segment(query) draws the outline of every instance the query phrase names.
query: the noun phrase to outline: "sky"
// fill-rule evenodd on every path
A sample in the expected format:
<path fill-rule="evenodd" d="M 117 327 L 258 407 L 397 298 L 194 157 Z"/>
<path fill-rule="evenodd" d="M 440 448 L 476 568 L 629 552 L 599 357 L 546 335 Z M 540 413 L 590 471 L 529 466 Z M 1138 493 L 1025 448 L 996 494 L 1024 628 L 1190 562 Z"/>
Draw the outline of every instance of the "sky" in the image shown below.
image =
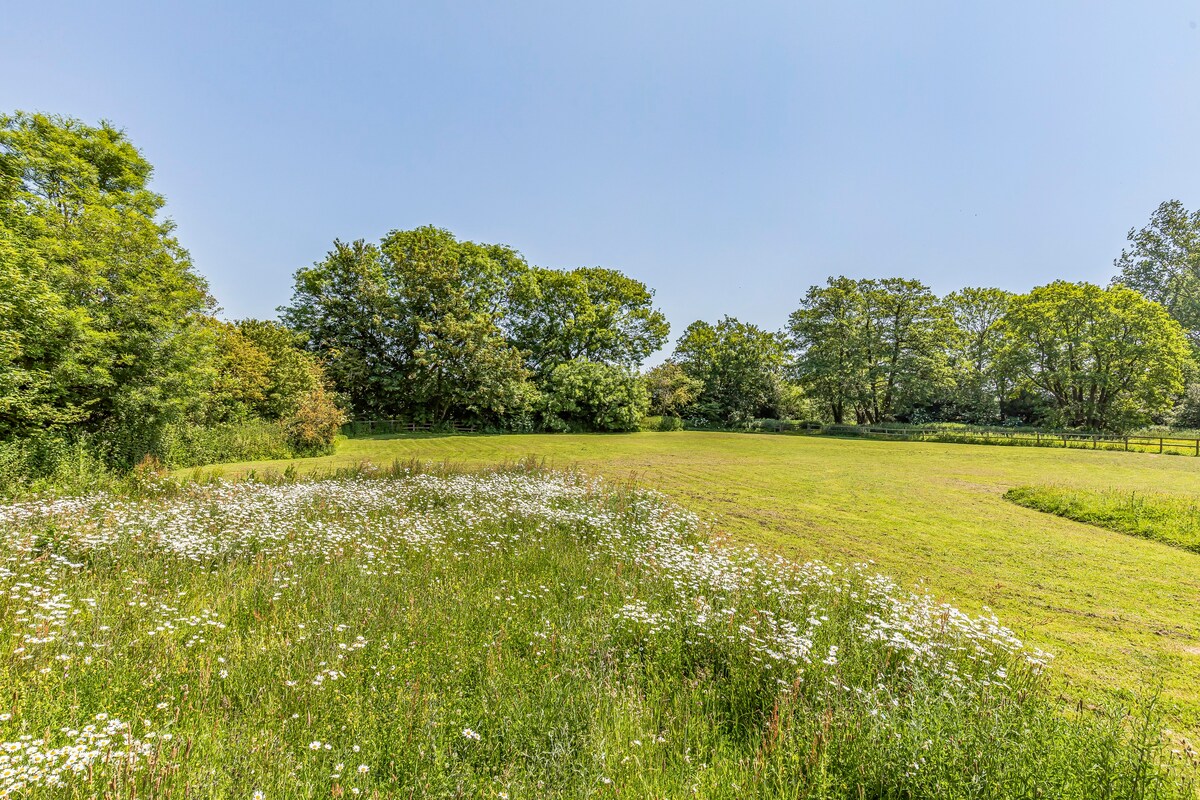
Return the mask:
<path fill-rule="evenodd" d="M 0 12 L 0 111 L 41 111 L 118 124 L 156 167 L 153 184 L 227 318 L 270 317 L 290 299 L 293 271 L 321 259 L 336 238 L 377 240 L 389 231 L 434 223 L 463 239 L 509 244 L 540 267 L 612 267 L 645 282 L 672 324 L 672 341 L 693 321 L 731 315 L 773 330 L 782 327 L 808 287 L 834 275 L 919 278 L 940 294 L 973 284 L 1023 291 L 1058 278 L 1108 283 L 1129 228 L 1141 227 L 1164 199 L 1200 207 L 1200 2 L 701 2 L 321 2 L 106 2 L 5 3 Z"/>

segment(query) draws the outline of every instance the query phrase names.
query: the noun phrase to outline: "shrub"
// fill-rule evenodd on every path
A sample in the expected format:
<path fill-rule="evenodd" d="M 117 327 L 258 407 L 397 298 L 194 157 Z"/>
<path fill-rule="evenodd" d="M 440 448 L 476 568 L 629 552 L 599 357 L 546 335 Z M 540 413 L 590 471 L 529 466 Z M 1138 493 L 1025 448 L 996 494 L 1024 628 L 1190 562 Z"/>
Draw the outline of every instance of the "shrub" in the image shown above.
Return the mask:
<path fill-rule="evenodd" d="M 622 367 L 577 359 L 558 365 L 549 375 L 544 391 L 544 409 L 549 430 L 551 417 L 556 417 L 570 424 L 588 429 L 602 431 L 637 431 L 639 421 L 645 414 L 649 403 L 647 391 L 639 376 Z"/>
<path fill-rule="evenodd" d="M 12 440 L 0 442 L 0 496 L 55 490 L 82 492 L 106 485 L 114 475 L 98 455 L 91 439 L 86 434 L 69 435 L 40 432 Z"/>
<path fill-rule="evenodd" d="M 661 432 L 680 431 L 684 430 L 684 423 L 683 419 L 677 416 L 670 415 L 646 416 L 640 421 L 639 426 L 640 430 L 645 431 L 654 431 Z"/>
<path fill-rule="evenodd" d="M 346 421 L 346 415 L 336 404 L 333 394 L 323 385 L 317 384 L 314 388 L 301 397 L 296 411 L 283 421 L 289 443 L 297 454 L 310 455 L 321 454 L 330 452 L 341 425 Z"/>
<path fill-rule="evenodd" d="M 177 425 L 166 428 L 158 443 L 148 454 L 154 456 L 168 468 L 179 468 L 233 461 L 286 459 L 294 455 L 294 448 L 287 431 L 279 422 L 258 420 L 205 426 Z"/>

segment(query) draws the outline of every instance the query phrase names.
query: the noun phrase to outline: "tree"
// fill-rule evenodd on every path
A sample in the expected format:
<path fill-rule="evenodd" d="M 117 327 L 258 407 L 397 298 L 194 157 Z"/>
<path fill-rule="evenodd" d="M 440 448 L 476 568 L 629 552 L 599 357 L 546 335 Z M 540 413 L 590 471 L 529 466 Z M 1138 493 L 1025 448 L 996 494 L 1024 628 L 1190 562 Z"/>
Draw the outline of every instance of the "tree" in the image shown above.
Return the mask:
<path fill-rule="evenodd" d="M 727 316 L 715 325 L 698 320 L 688 327 L 677 344 L 672 358 L 689 378 L 699 382 L 703 386 L 690 411 L 715 423 L 735 424 L 759 417 L 771 417 L 777 414 L 777 403 L 786 357 L 784 342 L 780 336 Z"/>
<path fill-rule="evenodd" d="M 280 419 L 295 413 L 303 399 L 325 384 L 326 378 L 324 371 L 313 355 L 303 349 L 304 337 L 275 322 L 247 319 L 237 322 L 238 331 L 265 355 L 268 361 L 266 371 L 267 384 L 262 399 L 255 408 L 255 414 L 267 419 Z"/>
<path fill-rule="evenodd" d="M 203 421 L 220 423 L 243 421 L 258 416 L 270 385 L 271 358 L 251 340 L 243 334 L 238 325 L 210 318 L 207 322 L 214 344 L 213 382 L 206 393 L 206 411 Z"/>
<path fill-rule="evenodd" d="M 0 221 L 19 242 L 28 264 L 36 264 L 42 279 L 26 284 L 33 293 L 47 286 L 73 316 L 84 346 L 73 356 L 78 367 L 58 389 L 54 407 L 86 411 L 85 425 L 121 433 L 118 460 L 141 457 L 136 450 L 163 425 L 193 412 L 200 404 L 199 385 L 205 370 L 195 368 L 209 355 L 201 316 L 213 305 L 205 283 L 192 269 L 190 257 L 173 236 L 174 224 L 158 217 L 165 200 L 148 188 L 153 168 L 122 132 L 106 122 L 94 127 L 69 118 L 20 113 L 0 117 L 0 171 L 5 187 L 0 203 Z"/>
<path fill-rule="evenodd" d="M 1091 284 L 1057 281 L 1012 299 L 1002 326 L 1007 340 L 1004 358 L 1019 377 L 1047 398 L 1055 411 L 1051 423 L 1097 430 L 1124 431 L 1168 412 L 1183 389 L 1184 371 L 1191 357 L 1183 328 L 1162 307 L 1122 284 L 1105 289 Z"/>
<path fill-rule="evenodd" d="M 307 348 L 323 360 L 328 376 L 338 390 L 347 397 L 353 413 L 363 417 L 381 418 L 409 414 L 412 406 L 407 381 L 412 368 L 412 336 L 407 335 L 407 326 L 390 291 L 378 247 L 360 240 L 348 244 L 337 239 L 325 259 L 295 273 L 292 304 L 280 310 L 284 324 L 303 335 Z"/>
<path fill-rule="evenodd" d="M 669 334 L 669 326 L 663 314 L 652 307 L 653 293 L 644 284 L 617 271 L 598 267 L 590 267 L 564 271 L 534 268 L 523 274 L 513 288 L 511 310 L 506 324 L 512 343 L 525 353 L 528 366 L 538 375 L 548 374 L 557 365 L 577 358 L 635 368 L 663 345 Z"/>
<path fill-rule="evenodd" d="M 38 428 L 59 426 L 84 420 L 90 413 L 76 390 L 77 384 L 88 382 L 86 363 L 93 360 L 85 334 L 86 317 L 79 308 L 72 309 L 47 281 L 45 263 L 0 221 L 0 437 L 19 435 Z"/>
<path fill-rule="evenodd" d="M 499 325 L 513 283 L 527 267 L 519 255 L 508 247 L 457 241 L 450 232 L 429 226 L 409 231 L 393 231 L 376 247 L 360 241 L 348 245 L 337 241 L 325 260 L 296 273 L 293 300 L 283 311 L 286 323 L 306 336 L 309 348 L 324 360 L 334 385 L 348 397 L 353 412 L 361 416 L 418 417 L 437 422 L 459 415 L 493 419 L 520 409 L 528 395 L 522 384 L 526 377 L 519 352 L 510 345 Z"/>
<path fill-rule="evenodd" d="M 628 368 L 577 358 L 557 365 L 548 376 L 543 391 L 548 427 L 556 428 L 555 421 L 560 420 L 570 426 L 599 431 L 636 431 L 639 422 L 646 413 L 649 401 L 646 389 L 639 377 Z"/>
<path fill-rule="evenodd" d="M 677 415 L 696 400 L 703 388 L 702 382 L 687 375 L 680 365 L 672 361 L 667 361 L 647 371 L 642 378 L 649 394 L 650 412 L 656 415 Z"/>
<path fill-rule="evenodd" d="M 811 286 L 799 309 L 789 317 L 790 346 L 795 355 L 793 374 L 811 397 L 824 404 L 835 424 L 843 424 L 848 415 L 863 407 L 868 394 L 867 383 L 870 362 L 865 344 L 866 314 L 865 300 L 859 283 L 846 277 L 829 278 L 825 287 Z"/>
<path fill-rule="evenodd" d="M 829 279 L 825 287 L 811 286 L 799 309 L 789 317 L 790 346 L 795 355 L 794 373 L 809 396 L 825 405 L 835 422 L 841 424 L 852 412 L 858 424 L 872 424 L 893 418 L 928 398 L 935 388 L 948 382 L 945 347 L 953 329 L 944 308 L 924 284 L 908 279 L 856 280 L 840 277 Z"/>
<path fill-rule="evenodd" d="M 1113 282 L 1137 290 L 1147 298 L 1159 303 L 1196 339 L 1200 324 L 1200 210 L 1190 213 L 1179 200 L 1170 200 L 1161 204 L 1152 215 L 1149 223 L 1140 230 L 1130 229 L 1127 235 L 1129 245 L 1113 263 L 1120 272 Z"/>
<path fill-rule="evenodd" d="M 999 419 L 1003 404 L 1014 384 L 1001 359 L 1005 344 L 1003 320 L 1013 294 L 996 288 L 965 288 L 947 296 L 944 302 L 956 328 L 950 343 L 950 365 L 954 378 L 953 400 L 956 407 L 970 422 L 993 422 Z"/>
<path fill-rule="evenodd" d="M 428 226 L 411 231 L 393 231 L 380 244 L 391 297 L 400 313 L 400 335 L 408 338 L 413 361 L 409 377 L 415 406 L 424 410 L 437 423 L 456 413 L 495 419 L 516 410 L 525 395 L 522 385 L 527 377 L 518 351 L 509 344 L 500 326 L 511 284 L 528 267 L 518 253 L 504 246 L 458 242 L 449 231 Z"/>

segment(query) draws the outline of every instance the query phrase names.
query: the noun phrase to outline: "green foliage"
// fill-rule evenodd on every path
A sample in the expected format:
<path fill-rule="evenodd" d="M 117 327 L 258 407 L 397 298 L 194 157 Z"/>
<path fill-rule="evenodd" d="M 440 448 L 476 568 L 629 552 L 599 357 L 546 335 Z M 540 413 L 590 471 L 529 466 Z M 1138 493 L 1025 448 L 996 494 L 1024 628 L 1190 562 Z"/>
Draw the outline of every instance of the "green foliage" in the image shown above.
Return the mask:
<path fill-rule="evenodd" d="M 7 227 L 0 218 L 0 438 L 28 433 L 38 428 L 58 426 L 80 421 L 88 416 L 86 401 L 71 390 L 77 383 L 88 378 L 87 363 L 95 358 L 88 350 L 84 329 L 86 317 L 79 308 L 71 308 L 49 281 L 45 263 L 28 242 Z"/>
<path fill-rule="evenodd" d="M 295 413 L 304 399 L 327 379 L 324 372 L 314 356 L 303 349 L 304 337 L 275 322 L 249 319 L 236 322 L 238 332 L 266 358 L 265 373 L 266 382 L 262 398 L 255 407 L 255 414 L 267 419 L 280 419 Z"/>
<path fill-rule="evenodd" d="M 694 402 L 699 396 L 704 386 L 703 382 L 688 375 L 679 364 L 673 361 L 667 361 L 649 370 L 642 376 L 649 394 L 650 410 L 652 414 L 663 416 L 676 416 Z"/>
<path fill-rule="evenodd" d="M 173 236 L 173 223 L 158 218 L 165 200 L 147 187 L 152 168 L 121 131 L 104 122 L 95 128 L 72 119 L 19 113 L 0 117 L 0 173 L 14 181 L 0 203 L 0 223 L 6 230 L 4 248 L 17 254 L 17 269 L 38 276 L 16 288 L 15 306 L 43 306 L 49 313 L 48 319 L 25 319 L 26 329 L 14 333 L 30 359 L 18 394 L 37 393 L 22 424 L 81 420 L 89 429 L 138 430 L 169 424 L 194 411 L 200 401 L 199 383 L 204 380 L 205 337 L 198 316 L 212 305 L 204 281 L 192 270 L 189 256 Z M 47 324 L 67 334 L 58 344 L 40 351 L 30 349 L 29 344 L 45 334 Z M 116 458 L 127 463 L 140 454 L 120 453 Z M 69 356 L 53 352 L 55 346 L 73 349 Z"/>
<path fill-rule="evenodd" d="M 148 455 L 170 469 L 216 464 L 232 461 L 288 459 L 302 452 L 294 446 L 288 431 L 281 422 L 258 419 L 250 419 L 205 425 L 181 424 L 166 426 L 158 439 L 148 450 Z"/>
<path fill-rule="evenodd" d="M 563 362 L 580 359 L 635 368 L 663 345 L 670 331 L 664 314 L 652 307 L 653 292 L 642 283 L 614 270 L 588 266 L 568 271 L 533 268 L 521 274 L 515 283 L 506 324 L 512 343 L 526 354 L 527 362 L 536 375 L 543 376 Z"/>
<path fill-rule="evenodd" d="M 0 496 L 14 496 L 55 491 L 60 492 L 83 493 L 110 484 L 114 475 L 103 460 L 98 456 L 89 436 L 78 432 L 72 434 L 35 431 L 7 440 L 0 440 Z"/>
<path fill-rule="evenodd" d="M 584 361 L 627 368 L 636 366 L 666 338 L 668 327 L 662 314 L 651 307 L 652 294 L 643 284 L 610 269 L 584 268 L 565 272 L 529 267 L 517 252 L 505 246 L 459 242 L 448 231 L 426 226 L 412 231 L 393 231 L 378 245 L 337 243 L 324 261 L 297 272 L 293 303 L 283 312 L 287 324 L 304 334 L 309 348 L 323 359 L 334 386 L 347 398 L 352 412 L 361 417 L 421 419 L 437 423 L 453 419 L 476 420 L 489 427 L 527 427 L 543 392 L 551 392 L 551 375 L 564 363 Z M 610 398 L 597 398 L 584 405 L 597 409 L 608 406 Z M 635 421 L 603 424 L 634 425 Z"/>
<path fill-rule="evenodd" d="M 544 383 L 543 392 L 543 406 L 547 419 L 547 427 L 551 430 L 561 429 L 560 421 L 570 428 L 600 431 L 632 431 L 638 429 L 639 421 L 645 416 L 649 403 L 647 391 L 640 377 L 627 368 L 580 359 L 562 362 L 552 370 Z"/>
<path fill-rule="evenodd" d="M 331 392 L 322 383 L 318 383 L 300 398 L 294 411 L 283 420 L 283 426 L 286 431 L 289 444 L 296 453 L 304 455 L 318 455 L 331 452 L 340 427 L 346 420 L 346 415 L 337 405 Z"/>
<path fill-rule="evenodd" d="M 1175 407 L 1167 419 L 1170 426 L 1181 429 L 1192 430 L 1200 429 L 1200 382 L 1192 381 L 1188 382 L 1182 395 L 1178 400 Z"/>
<path fill-rule="evenodd" d="M 1016 487 L 1007 491 L 1005 498 L 1021 506 L 1122 533 L 1154 540 L 1200 554 L 1200 505 L 1193 498 L 1156 492 L 1140 492 L 1116 489 L 1105 491 L 1050 485 Z"/>
<path fill-rule="evenodd" d="M 1158 303 L 1195 338 L 1195 332 L 1200 329 L 1200 211 L 1189 212 L 1178 199 L 1162 202 L 1152 215 L 1149 223 L 1140 230 L 1130 229 L 1127 237 L 1129 245 L 1113 263 L 1120 271 L 1114 282 L 1135 289 L 1147 298 Z"/>
<path fill-rule="evenodd" d="M 383 266 L 401 330 L 398 345 L 410 357 L 408 383 L 413 411 L 425 410 L 435 423 L 457 416 L 495 418 L 518 409 L 526 376 L 519 353 L 509 345 L 498 323 L 509 284 L 528 267 L 518 253 L 504 246 L 458 242 L 449 232 L 429 226 L 411 231 L 393 231 L 380 244 Z"/>
<path fill-rule="evenodd" d="M 683 419 L 677 416 L 664 415 L 645 416 L 639 423 L 639 430 L 653 432 L 667 432 L 680 431 L 684 430 L 685 426 Z"/>
<path fill-rule="evenodd" d="M 392 231 L 378 247 L 359 241 L 349 245 L 337 241 L 325 260 L 296 273 L 295 296 L 284 314 L 288 324 L 306 335 L 309 347 L 325 360 L 330 378 L 358 416 L 427 418 L 434 423 L 457 417 L 492 419 L 523 410 L 525 373 L 519 352 L 509 345 L 499 324 L 509 285 L 527 268 L 518 254 L 507 247 L 457 241 L 449 232 L 429 226 L 411 231 Z"/>
<path fill-rule="evenodd" d="M 210 318 L 205 322 L 209 326 L 214 348 L 212 370 L 212 383 L 206 396 L 205 421 L 219 423 L 245 420 L 257 416 L 266 402 L 266 394 L 271 385 L 271 358 L 251 340 L 243 335 L 238 325 Z"/>
<path fill-rule="evenodd" d="M 834 422 L 840 424 L 852 415 L 859 424 L 872 424 L 895 418 L 905 410 L 930 398 L 950 381 L 945 349 L 954 327 L 944 307 L 923 283 L 907 279 L 857 280 L 842 277 L 830 278 L 825 287 L 811 286 L 799 309 L 789 317 L 790 344 L 795 354 L 794 374 L 809 396 L 825 405 Z"/>
<path fill-rule="evenodd" d="M 726 316 L 715 326 L 700 320 L 689 326 L 677 343 L 672 359 L 691 380 L 699 383 L 702 387 L 687 413 L 718 424 L 736 424 L 755 417 L 774 416 L 783 384 L 782 371 L 786 361 L 786 353 L 781 336 Z"/>
<path fill-rule="evenodd" d="M 402 416 L 412 407 L 407 386 L 412 356 L 408 333 L 390 296 L 378 247 L 360 240 L 349 244 L 336 241 L 324 260 L 295 272 L 293 297 L 290 306 L 281 310 L 285 325 L 303 334 L 308 348 L 321 358 L 331 381 L 347 399 L 354 414 L 368 418 L 386 418 Z"/>
<path fill-rule="evenodd" d="M 1003 357 L 1012 374 L 1047 397 L 1052 404 L 1052 426 L 1122 431 L 1141 425 L 1169 412 L 1184 387 L 1183 376 L 1191 357 L 1183 330 L 1162 306 L 1119 284 L 1106 290 L 1091 284 L 1058 281 L 1012 299 L 1002 324 L 1006 340 Z"/>
<path fill-rule="evenodd" d="M 1013 294 L 994 288 L 966 288 L 946 296 L 944 302 L 956 328 L 949 341 L 949 361 L 954 381 L 951 400 L 957 412 L 970 422 L 988 423 L 1000 420 L 1003 405 L 1010 395 L 1013 382 L 1002 360 L 1005 344 L 1003 321 Z"/>

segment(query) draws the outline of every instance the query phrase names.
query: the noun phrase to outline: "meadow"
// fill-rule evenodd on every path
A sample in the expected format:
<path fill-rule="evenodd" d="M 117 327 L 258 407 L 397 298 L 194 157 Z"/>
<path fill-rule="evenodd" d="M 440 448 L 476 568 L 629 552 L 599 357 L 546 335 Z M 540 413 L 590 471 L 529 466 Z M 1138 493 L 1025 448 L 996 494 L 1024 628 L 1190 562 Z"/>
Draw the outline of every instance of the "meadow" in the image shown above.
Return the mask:
<path fill-rule="evenodd" d="M 800 562 L 724 540 L 690 512 L 651 490 L 528 465 L 468 474 L 444 467 L 354 468 L 308 480 L 145 481 L 125 493 L 28 500 L 0 506 L 0 693 L 0 796 L 281 798 L 288 797 L 712 797 L 830 798 L 1189 797 L 1195 775 L 1190 756 L 1172 752 L 1151 706 L 1064 709 L 1054 694 L 1049 655 L 1021 639 L 992 614 L 969 614 L 879 574 L 874 565 Z"/>
<path fill-rule="evenodd" d="M 321 459 L 223 466 L 226 475 L 294 468 L 302 471 L 400 459 L 487 465 L 533 456 L 559 467 L 577 466 L 588 472 L 656 488 L 738 541 L 752 543 L 789 558 L 849 564 L 865 560 L 906 587 L 922 587 L 973 614 L 990 608 L 1022 637 L 1055 655 L 1056 690 L 1067 704 L 1132 703 L 1157 687 L 1177 746 L 1200 739 L 1200 555 L 1014 505 L 1002 497 L 1009 488 L 1052 481 L 1061 486 L 1092 490 L 1151 491 L 1187 499 L 1200 493 L 1200 459 L 1150 454 L 769 435 L 686 432 L 612 435 L 406 436 L 342 440 L 335 455 Z"/>

